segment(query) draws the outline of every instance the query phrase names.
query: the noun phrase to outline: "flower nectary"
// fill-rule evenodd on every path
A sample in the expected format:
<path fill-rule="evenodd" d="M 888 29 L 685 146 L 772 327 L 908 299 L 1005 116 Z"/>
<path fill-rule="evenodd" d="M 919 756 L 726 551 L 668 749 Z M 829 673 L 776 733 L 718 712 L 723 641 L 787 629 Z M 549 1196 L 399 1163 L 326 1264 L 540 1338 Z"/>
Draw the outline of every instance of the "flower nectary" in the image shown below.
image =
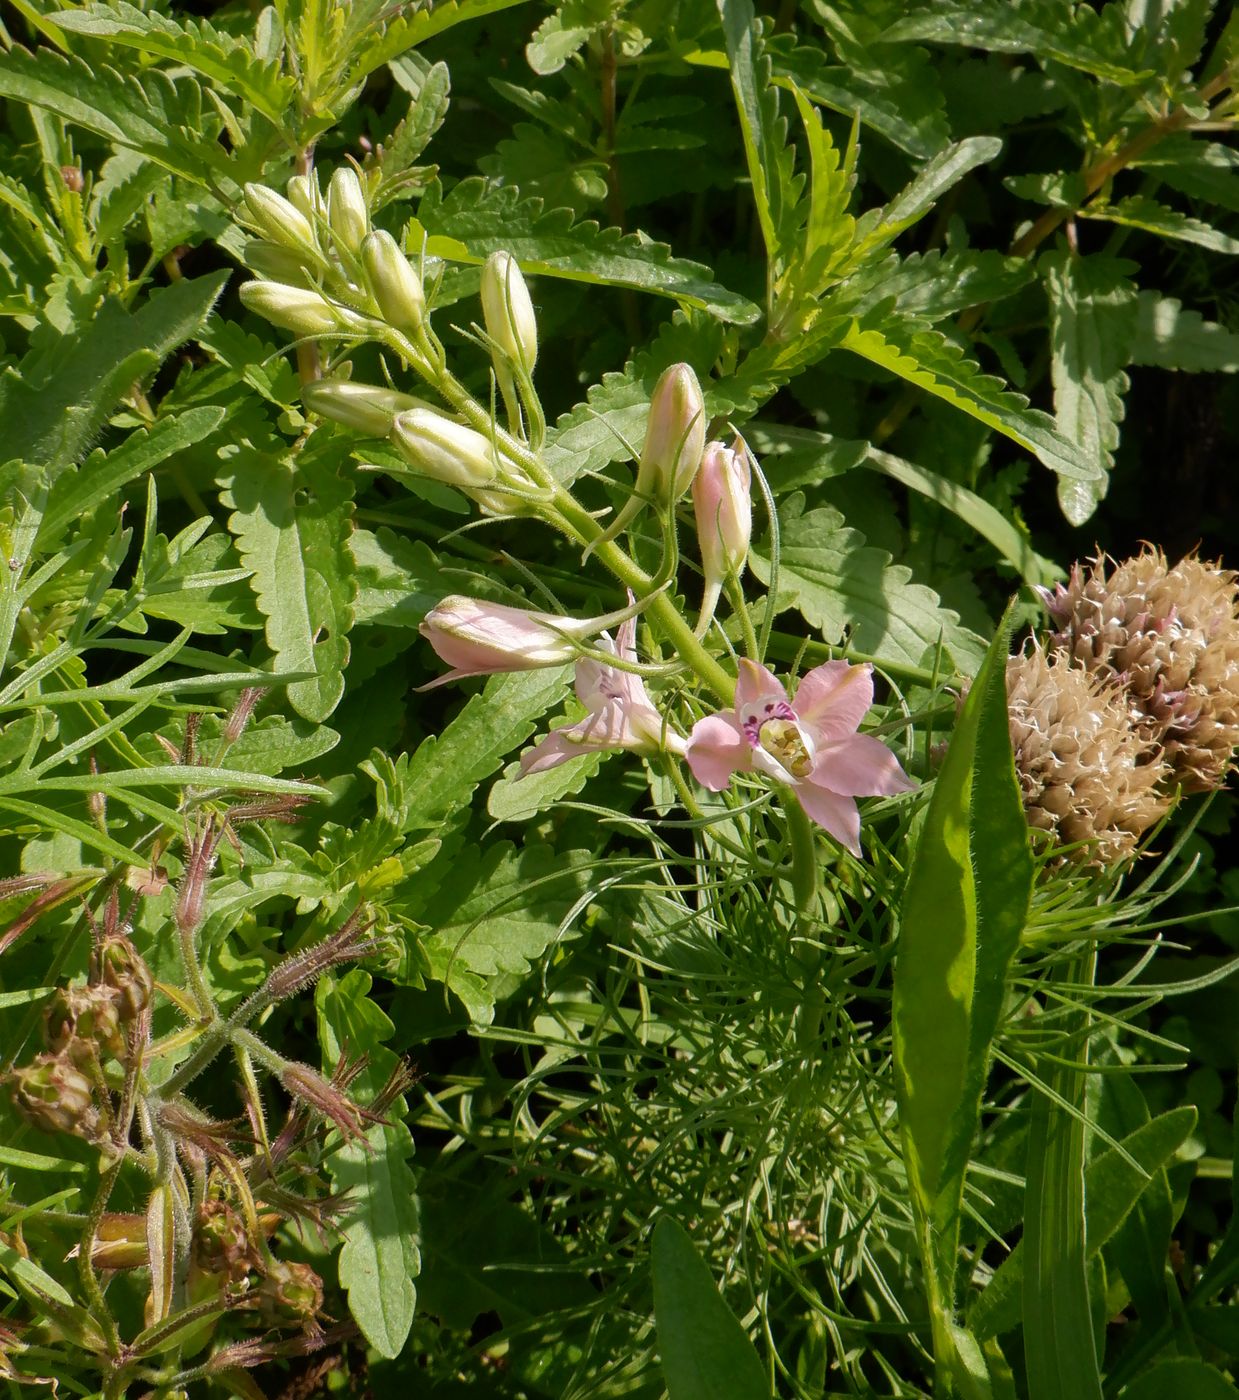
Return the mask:
<path fill-rule="evenodd" d="M 755 771 L 794 789 L 807 814 L 854 854 L 860 854 L 857 796 L 893 795 L 914 787 L 892 752 L 877 738 L 856 732 L 874 699 L 871 667 L 830 661 L 808 673 L 801 682 L 793 702 L 772 672 L 746 659 L 740 663 L 734 711 L 709 715 L 693 726 L 685 756 L 696 779 L 714 792 L 726 789 L 735 773 Z"/>

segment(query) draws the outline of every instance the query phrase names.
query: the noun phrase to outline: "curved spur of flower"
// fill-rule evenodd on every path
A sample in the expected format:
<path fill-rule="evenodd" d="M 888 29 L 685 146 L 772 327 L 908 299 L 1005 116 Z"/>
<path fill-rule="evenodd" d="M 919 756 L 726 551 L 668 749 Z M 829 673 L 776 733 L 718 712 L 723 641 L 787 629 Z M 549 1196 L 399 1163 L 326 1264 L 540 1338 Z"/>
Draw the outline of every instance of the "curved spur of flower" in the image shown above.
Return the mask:
<path fill-rule="evenodd" d="M 740 662 L 734 712 L 715 713 L 697 722 L 690 735 L 685 756 L 696 780 L 714 792 L 725 789 L 736 772 L 758 772 L 794 789 L 804 811 L 854 855 L 860 856 L 858 796 L 888 796 L 914 788 L 893 753 L 877 738 L 856 732 L 873 701 L 872 667 L 831 660 L 807 673 L 791 702 L 784 687 L 770 671 L 746 659 Z"/>
<path fill-rule="evenodd" d="M 682 755 L 686 741 L 665 726 L 662 715 L 655 709 L 641 676 L 584 656 L 575 663 L 575 691 L 588 712 L 578 723 L 553 730 L 520 759 L 522 777 L 545 771 L 592 751 L 619 749 L 649 752 L 664 750 Z M 614 642 L 606 632 L 597 640 L 596 649 L 628 662 L 636 661 L 635 634 L 637 621 L 631 617 L 620 626 Z"/>

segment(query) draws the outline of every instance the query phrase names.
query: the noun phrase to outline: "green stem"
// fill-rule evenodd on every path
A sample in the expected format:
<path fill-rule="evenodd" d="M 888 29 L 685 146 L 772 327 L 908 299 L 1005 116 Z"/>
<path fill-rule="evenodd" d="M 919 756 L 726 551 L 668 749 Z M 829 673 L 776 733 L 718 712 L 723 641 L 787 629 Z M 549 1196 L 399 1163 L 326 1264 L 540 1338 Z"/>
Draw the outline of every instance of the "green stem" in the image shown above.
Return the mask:
<path fill-rule="evenodd" d="M 78 1269 L 80 1282 L 96 1319 L 105 1331 L 110 1356 L 115 1359 L 120 1353 L 120 1339 L 117 1325 L 108 1308 L 93 1263 L 93 1248 L 98 1229 L 122 1163 L 118 1160 L 102 1174 L 81 1237 L 78 1256 Z"/>

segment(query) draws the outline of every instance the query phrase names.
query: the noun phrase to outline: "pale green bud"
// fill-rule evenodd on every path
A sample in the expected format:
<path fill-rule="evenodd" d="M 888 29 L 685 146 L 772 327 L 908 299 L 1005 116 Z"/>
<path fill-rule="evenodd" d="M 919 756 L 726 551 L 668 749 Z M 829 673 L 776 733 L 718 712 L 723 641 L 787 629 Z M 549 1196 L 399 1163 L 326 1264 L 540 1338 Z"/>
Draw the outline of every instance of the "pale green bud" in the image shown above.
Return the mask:
<path fill-rule="evenodd" d="M 244 198 L 250 221 L 267 239 L 291 250 L 313 253 L 318 249 L 312 225 L 303 213 L 290 201 L 264 185 L 249 182 L 245 187 Z"/>
<path fill-rule="evenodd" d="M 312 227 L 318 218 L 326 216 L 326 207 L 315 175 L 296 175 L 289 179 L 286 189 L 288 199 L 305 217 Z"/>
<path fill-rule="evenodd" d="M 317 292 L 272 282 L 252 281 L 242 285 L 239 294 L 243 304 L 275 325 L 303 336 L 345 333 L 356 335 L 369 335 L 375 327 L 375 323 L 340 305 L 330 302 Z"/>
<path fill-rule="evenodd" d="M 246 245 L 245 260 L 248 267 L 265 279 L 297 285 L 306 282 L 307 260 L 292 250 L 271 242 L 254 239 Z"/>
<path fill-rule="evenodd" d="M 532 373 L 538 354 L 537 320 L 525 279 L 515 259 L 506 251 L 497 251 L 488 258 L 483 268 L 481 282 L 481 300 L 486 330 L 493 341 L 517 364 L 527 373 Z"/>
<path fill-rule="evenodd" d="M 312 412 L 372 436 L 385 437 L 391 432 L 393 415 L 420 406 L 417 399 L 389 388 L 339 380 L 322 379 L 304 384 L 301 391 L 302 403 Z"/>
<path fill-rule="evenodd" d="M 426 316 L 426 300 L 421 278 L 392 236 L 385 231 L 377 230 L 367 235 L 361 245 L 361 259 L 371 293 L 384 319 L 395 329 L 412 333 L 421 328 Z"/>
<path fill-rule="evenodd" d="M 328 188 L 327 200 L 328 220 L 334 237 L 338 245 L 352 255 L 357 253 L 369 229 L 369 213 L 360 181 L 355 170 L 350 167 L 340 167 L 333 173 Z"/>
<path fill-rule="evenodd" d="M 469 427 L 455 423 L 430 409 L 416 408 L 396 414 L 392 422 L 390 438 L 411 466 L 427 477 L 464 488 L 485 487 L 496 480 L 498 473 L 494 452 L 489 440 Z"/>

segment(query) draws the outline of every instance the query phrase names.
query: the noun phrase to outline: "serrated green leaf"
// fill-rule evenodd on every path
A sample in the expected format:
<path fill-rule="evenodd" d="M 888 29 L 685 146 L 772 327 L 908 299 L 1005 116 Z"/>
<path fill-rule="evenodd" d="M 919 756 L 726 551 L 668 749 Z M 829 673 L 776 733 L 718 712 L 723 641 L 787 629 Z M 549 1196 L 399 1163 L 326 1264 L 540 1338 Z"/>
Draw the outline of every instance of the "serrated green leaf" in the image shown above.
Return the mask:
<path fill-rule="evenodd" d="M 350 70 L 350 86 L 407 51 L 459 24 L 523 4 L 527 0 L 439 0 L 435 4 L 398 17 L 391 22 L 374 38 L 358 51 Z"/>
<path fill-rule="evenodd" d="M 416 628 L 430 609 L 442 598 L 448 587 L 438 559 L 423 541 L 411 541 L 386 527 L 381 527 L 376 533 L 360 528 L 352 534 L 349 545 L 355 564 L 358 593 L 354 604 L 355 624 L 375 624 L 389 627 Z"/>
<path fill-rule="evenodd" d="M 861 318 L 884 301 L 894 296 L 896 310 L 904 316 L 930 323 L 946 318 L 972 306 L 995 303 L 1022 290 L 1035 279 L 1029 259 L 1007 257 L 996 250 L 969 250 L 953 253 L 914 254 L 899 260 L 882 260 L 872 269 L 856 275 L 871 282 L 872 288 L 855 307 Z M 850 281 L 848 291 L 854 290 Z"/>
<path fill-rule="evenodd" d="M 883 246 L 925 216 L 944 193 L 974 169 L 995 159 L 1002 151 L 1002 141 L 992 137 L 970 137 L 944 149 L 924 164 L 910 183 L 877 214 L 872 226 L 862 232 L 862 246 L 867 251 Z"/>
<path fill-rule="evenodd" d="M 1088 1256 L 1096 1255 L 1118 1230 L 1150 1183 L 1150 1176 L 1165 1168 L 1191 1130 L 1196 1120 L 1196 1110 L 1188 1105 L 1163 1114 L 1121 1138 L 1122 1152 L 1109 1146 L 1088 1164 L 1085 1174 L 1086 1234 Z M 968 1312 L 969 1328 L 981 1339 L 1001 1334 L 1019 1324 L 1024 1264 L 1023 1246 L 1017 1243 Z M 1128 1158 L 1139 1164 L 1143 1172 L 1137 1170 Z"/>
<path fill-rule="evenodd" d="M 420 78 L 406 114 L 388 140 L 383 142 L 380 164 L 384 185 L 390 189 L 392 182 L 405 175 L 430 142 L 443 123 L 450 104 L 450 75 L 446 64 L 440 62 L 425 66 L 425 72 L 418 72 Z M 386 202 L 381 189 L 377 207 Z M 408 57 L 399 61 L 408 64 Z"/>
<path fill-rule="evenodd" d="M 585 45 L 592 35 L 606 27 L 613 19 L 612 6 L 605 0 L 560 0 L 553 13 L 547 16 L 537 28 L 525 49 L 525 56 L 534 73 L 544 76 L 559 72 L 567 61 Z"/>
<path fill-rule="evenodd" d="M 115 492 L 180 451 L 209 437 L 224 419 L 225 410 L 208 405 L 158 419 L 150 428 L 135 431 L 119 446 L 107 453 L 97 450 L 74 472 L 61 474 L 51 491 L 39 535 L 40 545 L 45 548 L 53 546 L 72 522 L 93 512 Z"/>
<path fill-rule="evenodd" d="M 842 515 L 828 506 L 804 513 L 804 496 L 795 492 L 780 504 L 780 555 L 776 609 L 796 608 L 829 645 L 839 644 L 847 633 L 850 647 L 866 655 L 916 667 L 940 644 L 944 644 L 962 673 L 971 674 L 985 650 L 985 642 L 962 626 L 956 613 L 944 607 L 932 589 L 912 581 L 910 568 L 891 564 L 888 552 L 865 544 L 864 535 L 845 526 Z M 759 550 L 751 558 L 752 571 L 764 583 L 770 582 L 769 560 Z"/>
<path fill-rule="evenodd" d="M 475 847 L 449 854 L 451 877 L 426 907 L 414 915 L 433 930 L 424 936 L 422 948 L 432 975 L 455 991 L 477 1024 L 489 1024 L 497 1000 L 515 989 L 538 961 L 559 939 L 576 936 L 572 930 L 560 927 L 585 888 L 585 869 L 591 859 L 586 851 L 555 851 L 543 844 L 529 844 L 519 849 L 505 841 L 480 850 Z"/>
<path fill-rule="evenodd" d="M 1090 457 L 1099 473 L 1092 481 L 1059 480 L 1058 499 L 1066 519 L 1076 527 L 1088 520 L 1105 495 L 1124 413 L 1123 397 L 1130 383 L 1123 367 L 1129 363 L 1135 331 L 1136 289 L 1123 274 L 1124 267 L 1107 258 L 1084 258 L 1068 253 L 1052 253 L 1041 259 L 1051 314 L 1051 369 L 1057 425 L 1060 433 Z"/>
<path fill-rule="evenodd" d="M 184 16 L 175 21 L 159 13 L 140 10 L 125 0 L 113 0 L 110 4 L 93 3 L 80 10 L 65 9 L 57 12 L 57 24 L 62 29 L 128 47 L 188 67 L 243 98 L 272 123 L 280 125 L 296 88 L 294 78 L 282 76 L 278 62 L 260 60 L 243 40 L 214 28 L 207 20 Z"/>
<path fill-rule="evenodd" d="M 371 1126 L 363 1142 L 349 1141 L 328 1157 L 327 1166 L 334 1190 L 346 1193 L 347 1210 L 341 1230 L 344 1240 L 338 1261 L 340 1283 L 347 1293 L 350 1312 L 369 1344 L 386 1359 L 400 1355 L 412 1324 L 417 1296 L 415 1284 L 421 1265 L 417 1180 L 407 1163 L 415 1145 L 396 1105 L 388 1123 Z M 391 1020 L 367 996 L 373 979 L 361 969 L 353 969 L 337 982 L 322 980 L 315 993 L 324 1068 L 329 1073 L 345 1053 L 368 1055 L 368 1062 L 352 1089 L 365 1102 L 373 1098 L 396 1065 L 398 1057 L 382 1045 L 395 1032 Z"/>
<path fill-rule="evenodd" d="M 480 694 L 474 695 L 440 734 L 423 741 L 409 762 L 407 780 L 411 830 L 431 829 L 469 801 L 476 786 L 501 766 L 505 758 L 529 738 L 542 715 L 565 697 L 570 667 L 554 668 L 493 677 Z"/>
<path fill-rule="evenodd" d="M 427 252 L 456 261 L 480 263 L 499 248 L 509 250 L 527 274 L 548 275 L 591 284 L 630 287 L 711 311 L 724 320 L 747 324 L 758 318 L 760 310 L 746 299 L 714 282 L 708 268 L 673 256 L 668 246 L 589 221 L 574 222 L 570 209 L 544 210 L 542 199 L 522 197 L 518 189 L 492 186 L 477 177 L 460 182 L 441 202 L 432 189 L 418 206 L 418 217 L 410 225 L 409 246 L 421 246 L 423 231 L 428 237 Z"/>
<path fill-rule="evenodd" d="M 526 777 L 521 775 L 518 764 L 510 765 L 490 789 L 487 800 L 487 813 L 497 821 L 526 821 L 553 806 L 564 798 L 578 793 L 597 771 L 606 755 L 599 751 L 585 751 L 572 761 Z"/>
<path fill-rule="evenodd" d="M 285 410 L 299 403 L 300 383 L 286 356 L 280 352 L 283 348 L 245 331 L 241 325 L 221 318 L 212 320 L 199 337 L 199 342 L 212 358 L 232 371 L 266 400 Z"/>
<path fill-rule="evenodd" d="M 1163 296 L 1158 291 L 1146 290 L 1138 294 L 1135 325 L 1132 338 L 1130 363 L 1170 370 L 1232 373 L 1239 370 L 1239 334 L 1216 322 L 1207 321 L 1197 312 L 1185 307 L 1176 298 Z"/>
<path fill-rule="evenodd" d="M 752 0 L 716 0 L 723 28 L 729 73 L 738 115 L 754 201 L 769 261 L 773 267 L 781 260 L 788 222 L 797 197 L 792 181 L 793 152 L 788 140 L 786 121 L 779 115 L 777 93 L 771 81 L 771 63 L 764 50 L 761 27 L 756 18 Z"/>
<path fill-rule="evenodd" d="M 854 322 L 841 341 L 843 348 L 887 369 L 991 427 L 1020 444 L 1058 475 L 1071 479 L 1089 480 L 1097 476 L 1098 468 L 1079 448 L 1062 437 L 1047 413 L 1027 408 L 1028 399 L 1006 388 L 998 378 L 985 374 L 952 342 L 938 332 L 918 324 L 883 318 L 877 325 Z"/>
<path fill-rule="evenodd" d="M 1133 162 L 1133 166 L 1155 172 L 1158 179 L 1185 194 L 1206 201 L 1218 208 L 1239 212 L 1239 152 L 1220 142 L 1184 135 L 1176 135 L 1160 141 L 1145 155 Z"/>
<path fill-rule="evenodd" d="M 1009 732 L 1005 675 L 1012 622 L 1010 609 L 996 633 L 958 719 L 914 852 L 900 911 L 892 1009 L 896 1087 L 900 1109 L 900 1127 L 929 1294 L 937 1365 L 954 1367 L 959 1348 L 953 1333 L 958 1247 L 965 1174 L 980 1117 L 992 1046 L 1005 1003 L 1007 972 L 1023 932 L 1032 891 L 1033 865 Z"/>
<path fill-rule="evenodd" d="M 313 450 L 305 450 L 294 464 L 247 451 L 234 458 L 221 500 L 233 510 L 228 522 L 243 564 L 251 571 L 251 586 L 265 621 L 265 634 L 277 670 L 316 672 L 314 679 L 296 681 L 288 687 L 289 702 L 304 718 L 321 721 L 329 716 L 343 695 L 353 588 L 351 557 L 346 550 L 351 516 L 350 488 L 333 468 L 315 462 Z"/>
<path fill-rule="evenodd" d="M 1050 0 L 1015 6 L 997 5 L 983 7 L 946 0 L 938 0 L 899 20 L 881 35 L 886 43 L 926 42 L 983 49 L 1001 53 L 1029 53 L 1039 58 L 1047 58 L 1113 83 L 1135 85 L 1154 75 L 1152 69 L 1133 70 L 1125 62 L 1129 46 L 1122 25 L 1122 7 L 1110 7 L 1104 20 L 1087 6 L 1066 6 Z"/>
<path fill-rule="evenodd" d="M 1146 196 L 1132 196 L 1112 204 L 1096 202 L 1088 204 L 1078 211 L 1080 217 L 1100 220 L 1138 229 L 1174 240 L 1187 242 L 1215 252 L 1231 255 L 1239 254 L 1239 241 L 1204 222 L 1165 206 Z"/>
<path fill-rule="evenodd" d="M 236 153 L 230 156 L 215 138 L 220 124 L 203 110 L 197 83 L 187 77 L 172 78 L 157 69 L 145 69 L 140 76 L 123 75 L 108 67 L 91 65 L 43 46 L 33 53 L 17 45 L 0 53 L 0 95 L 48 111 L 123 148 L 135 150 L 199 186 L 213 179 L 233 188 L 256 174 Z"/>
<path fill-rule="evenodd" d="M 696 1250 L 690 1237 L 676 1221 L 664 1214 L 654 1229 L 651 1262 L 659 1355 L 669 1400 L 716 1400 L 724 1395 L 730 1400 L 770 1400 L 771 1392 L 765 1369 L 745 1331 L 718 1292 L 709 1269 Z"/>

